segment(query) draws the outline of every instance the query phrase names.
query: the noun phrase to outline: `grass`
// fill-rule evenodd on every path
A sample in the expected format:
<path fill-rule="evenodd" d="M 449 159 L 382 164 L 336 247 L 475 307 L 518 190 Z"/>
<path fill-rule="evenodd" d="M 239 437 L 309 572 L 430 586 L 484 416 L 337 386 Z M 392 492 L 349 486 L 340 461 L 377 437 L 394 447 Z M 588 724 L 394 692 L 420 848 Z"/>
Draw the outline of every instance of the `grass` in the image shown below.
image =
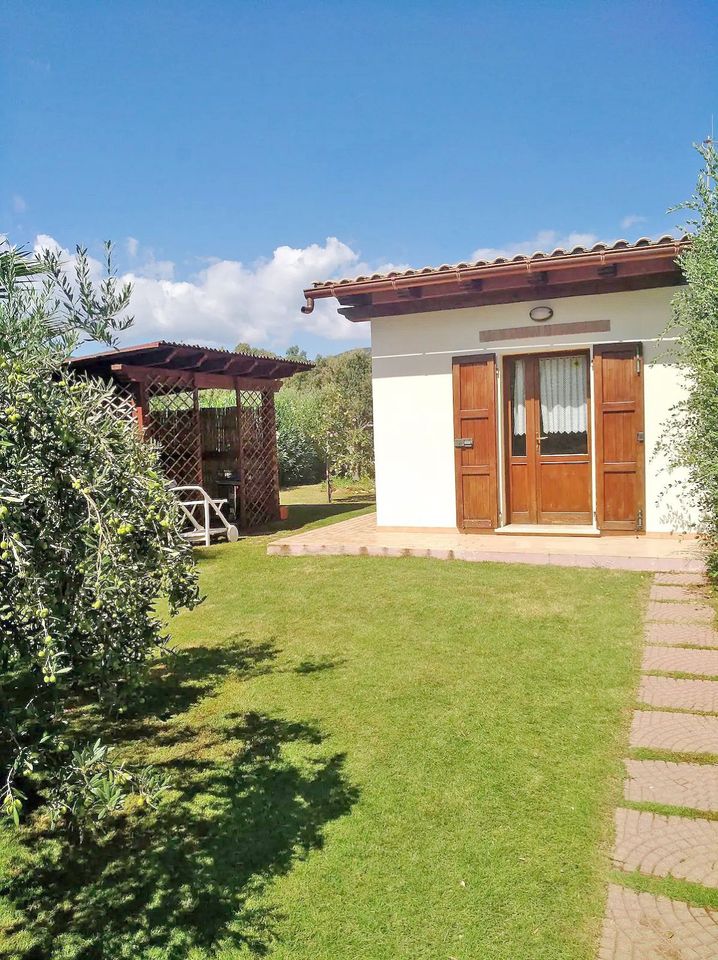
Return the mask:
<path fill-rule="evenodd" d="M 629 873 L 614 871 L 611 877 L 612 881 L 632 889 L 638 892 L 645 892 L 655 896 L 660 896 L 687 903 L 692 906 L 714 910 L 718 909 L 718 890 L 671 877 L 655 877 L 635 872 Z"/>
<path fill-rule="evenodd" d="M 332 482 L 332 500 L 333 504 L 373 503 L 375 496 L 373 482 L 369 480 L 351 481 L 341 479 Z M 314 484 L 284 488 L 281 492 L 280 500 L 282 504 L 293 505 L 321 504 L 328 507 L 326 483 L 322 482 Z"/>
<path fill-rule="evenodd" d="M 172 624 L 178 653 L 155 666 L 142 711 L 112 732 L 121 749 L 136 761 L 150 761 L 170 773 L 175 788 L 155 814 L 128 816 L 107 839 L 68 849 L 61 840 L 4 831 L 5 913 L 0 913 L 0 956 L 40 960 L 246 960 L 263 956 L 285 960 L 592 960 L 604 903 L 612 813 L 617 797 L 640 650 L 640 621 L 648 577 L 609 571 L 403 559 L 266 556 L 267 536 L 198 551 L 206 602 Z M 294 506 L 287 527 L 354 514 L 355 503 Z"/>

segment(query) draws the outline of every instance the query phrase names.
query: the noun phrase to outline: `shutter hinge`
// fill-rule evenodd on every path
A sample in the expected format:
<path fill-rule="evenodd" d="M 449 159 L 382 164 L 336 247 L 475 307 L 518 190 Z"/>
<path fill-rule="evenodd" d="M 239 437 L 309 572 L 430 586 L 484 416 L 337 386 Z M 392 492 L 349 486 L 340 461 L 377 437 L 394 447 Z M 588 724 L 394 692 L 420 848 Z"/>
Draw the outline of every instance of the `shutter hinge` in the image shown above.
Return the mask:
<path fill-rule="evenodd" d="M 639 508 L 637 512 L 636 527 L 637 531 L 642 531 L 644 526 L 643 515 L 643 509 Z"/>
<path fill-rule="evenodd" d="M 639 375 L 641 374 L 642 362 L 642 344 L 639 344 L 636 349 L 635 361 L 636 367 L 636 374 Z"/>

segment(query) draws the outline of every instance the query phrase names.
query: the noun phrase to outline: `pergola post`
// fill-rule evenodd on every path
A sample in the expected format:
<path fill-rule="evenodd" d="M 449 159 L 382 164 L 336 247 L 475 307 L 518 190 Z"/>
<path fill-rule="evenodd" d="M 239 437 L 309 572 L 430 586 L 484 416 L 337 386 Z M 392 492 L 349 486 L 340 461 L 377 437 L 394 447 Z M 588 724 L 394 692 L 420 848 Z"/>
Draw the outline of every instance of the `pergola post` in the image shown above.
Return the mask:
<path fill-rule="evenodd" d="M 237 427 L 236 434 L 236 458 L 239 481 L 238 512 L 238 521 L 241 529 L 246 529 L 247 523 L 246 498 L 246 480 L 243 441 L 243 432 L 241 398 L 240 386 L 238 378 L 234 378 L 234 385 L 236 404 Z"/>
<path fill-rule="evenodd" d="M 135 406 L 135 416 L 140 433 L 143 434 L 147 424 L 148 414 L 148 405 L 145 385 L 144 381 L 132 382 Z"/>
<path fill-rule="evenodd" d="M 279 492 L 279 479 L 275 403 L 274 398 L 275 390 L 264 390 L 262 404 L 263 408 L 262 415 L 265 419 L 267 435 L 267 441 L 271 454 L 272 492 L 273 502 L 272 519 L 278 520 L 280 515 Z"/>

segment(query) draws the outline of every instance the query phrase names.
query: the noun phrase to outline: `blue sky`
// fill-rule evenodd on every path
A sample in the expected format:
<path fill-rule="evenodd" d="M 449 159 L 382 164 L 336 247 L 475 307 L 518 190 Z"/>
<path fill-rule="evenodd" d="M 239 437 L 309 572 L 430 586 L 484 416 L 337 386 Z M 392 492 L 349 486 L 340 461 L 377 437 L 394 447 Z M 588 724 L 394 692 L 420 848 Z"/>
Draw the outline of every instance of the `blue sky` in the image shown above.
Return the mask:
<path fill-rule="evenodd" d="M 32 2 L 3 9 L 0 181 L 0 231 L 17 243 L 85 244 L 96 254 L 104 237 L 117 242 L 118 266 L 136 281 L 134 340 L 160 336 L 230 345 L 241 339 L 280 349 L 293 342 L 327 354 L 367 340 L 368 330 L 350 325 L 326 303 L 308 319 L 299 312 L 303 284 L 380 266 L 433 264 L 464 259 L 481 250 L 530 249 L 575 239 L 635 237 L 675 231 L 681 217 L 665 210 L 691 193 L 699 165 L 690 144 L 708 135 L 712 113 L 718 114 L 718 20 L 714 3 L 691 2 L 360 2 L 133 2 Z"/>

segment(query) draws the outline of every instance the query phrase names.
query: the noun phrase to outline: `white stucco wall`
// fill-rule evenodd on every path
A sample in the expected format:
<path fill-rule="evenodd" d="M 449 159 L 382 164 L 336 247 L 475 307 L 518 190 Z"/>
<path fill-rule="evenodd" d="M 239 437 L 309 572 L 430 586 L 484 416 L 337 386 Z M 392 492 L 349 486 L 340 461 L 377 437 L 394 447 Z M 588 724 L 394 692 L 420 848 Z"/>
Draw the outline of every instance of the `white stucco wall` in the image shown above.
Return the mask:
<path fill-rule="evenodd" d="M 488 352 L 501 356 L 617 341 L 640 341 L 644 343 L 646 466 L 645 528 L 650 532 L 665 532 L 686 527 L 685 507 L 674 493 L 660 495 L 669 482 L 653 452 L 662 424 L 681 395 L 682 388 L 676 368 L 663 361 L 668 346 L 657 342 L 669 319 L 674 288 L 657 289 L 461 309 L 376 319 L 372 321 L 373 382 L 378 524 L 383 526 L 456 527 L 453 432 L 452 356 Z M 611 332 L 491 342 L 480 342 L 480 330 L 533 326 L 528 311 L 537 304 L 548 304 L 554 309 L 553 324 L 610 319 Z M 503 477 L 500 492 L 500 509 L 504 509 Z"/>

